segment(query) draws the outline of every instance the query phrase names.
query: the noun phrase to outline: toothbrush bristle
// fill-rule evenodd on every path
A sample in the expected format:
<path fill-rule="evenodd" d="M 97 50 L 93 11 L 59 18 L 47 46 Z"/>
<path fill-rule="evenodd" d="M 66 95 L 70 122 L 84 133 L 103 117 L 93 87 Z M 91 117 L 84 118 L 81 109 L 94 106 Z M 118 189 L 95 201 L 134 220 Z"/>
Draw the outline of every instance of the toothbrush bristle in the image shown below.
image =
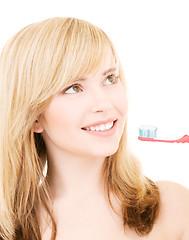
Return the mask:
<path fill-rule="evenodd" d="M 157 127 L 156 127 L 149 125 L 144 125 L 146 126 L 141 126 L 139 129 L 139 137 L 152 138 L 156 138 L 157 136 Z"/>

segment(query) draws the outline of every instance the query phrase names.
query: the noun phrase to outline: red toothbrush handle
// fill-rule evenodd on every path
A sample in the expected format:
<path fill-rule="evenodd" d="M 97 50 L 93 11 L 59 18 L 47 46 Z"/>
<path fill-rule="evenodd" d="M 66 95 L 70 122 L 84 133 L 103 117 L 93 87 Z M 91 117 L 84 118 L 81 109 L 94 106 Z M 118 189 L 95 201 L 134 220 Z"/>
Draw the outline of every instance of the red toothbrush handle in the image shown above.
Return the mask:
<path fill-rule="evenodd" d="M 145 137 L 138 137 L 139 140 L 144 141 L 160 142 L 175 143 L 189 143 L 189 137 L 188 135 L 184 135 L 182 138 L 175 140 L 164 140 L 151 138 Z"/>

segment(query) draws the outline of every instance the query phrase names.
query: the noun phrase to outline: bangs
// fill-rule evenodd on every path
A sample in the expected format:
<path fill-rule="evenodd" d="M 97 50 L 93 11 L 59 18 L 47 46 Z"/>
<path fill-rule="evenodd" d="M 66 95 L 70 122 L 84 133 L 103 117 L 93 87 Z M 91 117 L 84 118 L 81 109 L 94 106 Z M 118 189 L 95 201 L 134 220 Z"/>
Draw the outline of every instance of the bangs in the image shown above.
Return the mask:
<path fill-rule="evenodd" d="M 107 36 L 102 30 L 95 26 L 85 21 L 76 19 L 70 19 L 70 24 L 65 35 L 64 42 L 62 44 L 63 48 L 61 48 L 60 55 L 62 55 L 61 59 L 61 63 L 59 63 L 59 70 L 56 79 L 61 85 L 61 88 L 69 84 L 78 79 L 84 78 L 87 75 L 98 70 L 103 64 L 106 58 L 108 52 L 112 52 L 116 62 L 116 56 L 115 51 L 112 44 L 110 40 Z M 60 79 L 64 81 L 59 82 Z"/>

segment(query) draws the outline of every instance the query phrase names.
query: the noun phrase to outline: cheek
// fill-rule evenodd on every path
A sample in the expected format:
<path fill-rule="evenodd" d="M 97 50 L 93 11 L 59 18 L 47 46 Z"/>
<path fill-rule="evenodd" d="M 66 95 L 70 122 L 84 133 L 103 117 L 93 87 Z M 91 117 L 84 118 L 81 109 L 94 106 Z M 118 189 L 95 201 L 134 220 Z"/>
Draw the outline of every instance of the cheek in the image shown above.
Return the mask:
<path fill-rule="evenodd" d="M 126 118 L 128 113 L 128 97 L 126 91 L 122 86 L 119 90 L 118 92 L 117 90 L 116 99 L 116 105 L 121 115 Z"/>
<path fill-rule="evenodd" d="M 77 124 L 76 120 L 79 119 L 79 115 L 78 110 L 79 110 L 78 106 L 70 104 L 71 103 L 67 104 L 65 101 L 63 105 L 62 102 L 56 101 L 57 102 L 52 102 L 52 103 L 46 110 L 43 115 L 44 116 L 43 119 L 44 128 L 46 131 L 47 132 L 51 132 L 52 134 L 56 132 L 56 133 L 61 132 L 61 130 L 65 132 Z"/>

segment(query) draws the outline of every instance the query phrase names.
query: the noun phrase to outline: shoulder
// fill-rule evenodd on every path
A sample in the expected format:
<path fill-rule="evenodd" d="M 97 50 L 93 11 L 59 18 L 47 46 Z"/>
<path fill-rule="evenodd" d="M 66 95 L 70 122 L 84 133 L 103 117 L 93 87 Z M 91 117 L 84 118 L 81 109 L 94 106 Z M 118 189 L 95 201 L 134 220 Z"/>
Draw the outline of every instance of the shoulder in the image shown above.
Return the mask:
<path fill-rule="evenodd" d="M 185 240 L 189 239 L 189 227 L 188 229 L 189 223 L 189 189 L 177 183 L 166 181 L 159 181 L 161 182 L 157 182 L 158 187 L 159 187 L 161 203 L 160 206 L 160 217 L 164 223 L 164 224 L 169 230 L 174 232 L 178 237 L 178 239 Z"/>

